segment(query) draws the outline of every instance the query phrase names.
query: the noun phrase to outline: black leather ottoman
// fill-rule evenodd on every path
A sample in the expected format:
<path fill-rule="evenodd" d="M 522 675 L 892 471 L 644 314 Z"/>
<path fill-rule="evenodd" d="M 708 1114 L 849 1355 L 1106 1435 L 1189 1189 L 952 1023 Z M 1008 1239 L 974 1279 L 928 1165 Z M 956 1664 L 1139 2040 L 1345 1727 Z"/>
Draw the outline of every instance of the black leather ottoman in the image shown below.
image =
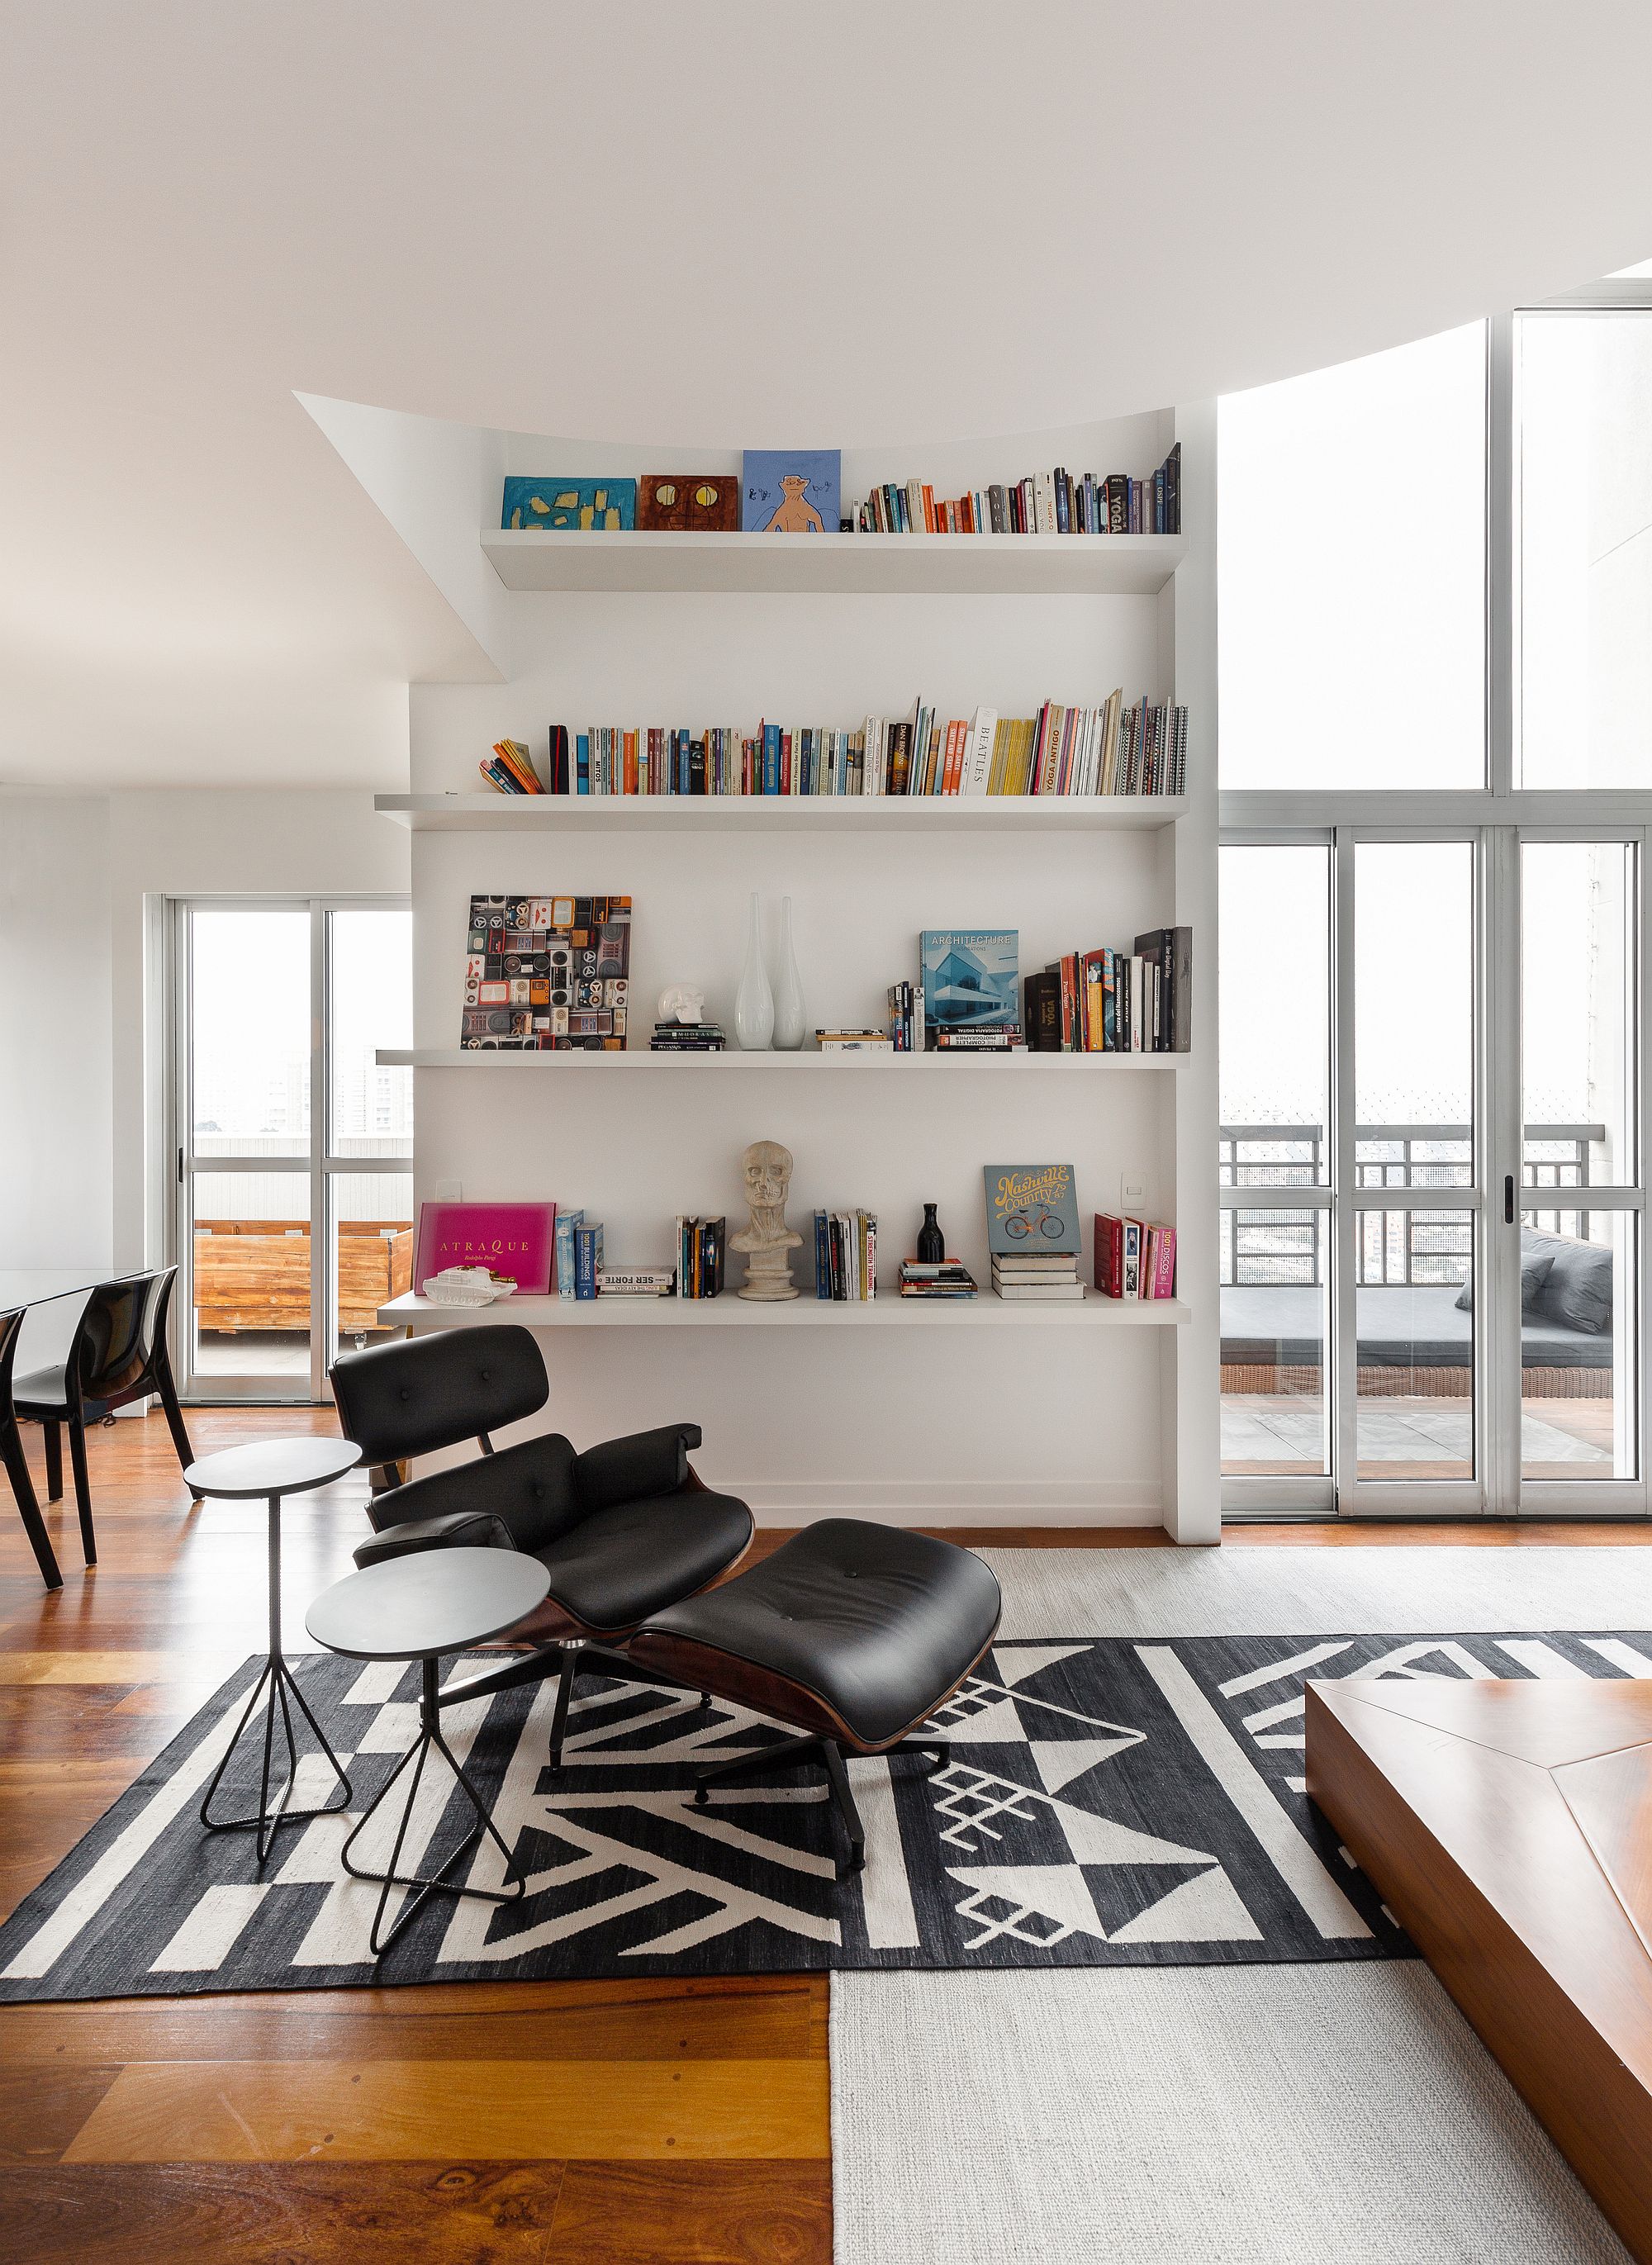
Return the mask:
<path fill-rule="evenodd" d="M 626 1644 L 627 1657 L 639 1669 L 739 1702 L 803 1731 L 803 1736 L 700 1774 L 695 1799 L 703 1805 L 712 1782 L 815 1757 L 823 1761 L 851 1844 L 850 1870 L 863 1862 L 864 1836 L 844 1768 L 844 1753 L 888 1753 L 897 1749 L 962 1683 L 993 1642 L 1002 1603 L 995 1577 L 972 1553 L 920 1533 L 861 1521 L 831 1518 L 805 1529 L 747 1572 L 652 1615 Z M 942 1748 L 912 1740 L 910 1749 L 938 1760 Z"/>

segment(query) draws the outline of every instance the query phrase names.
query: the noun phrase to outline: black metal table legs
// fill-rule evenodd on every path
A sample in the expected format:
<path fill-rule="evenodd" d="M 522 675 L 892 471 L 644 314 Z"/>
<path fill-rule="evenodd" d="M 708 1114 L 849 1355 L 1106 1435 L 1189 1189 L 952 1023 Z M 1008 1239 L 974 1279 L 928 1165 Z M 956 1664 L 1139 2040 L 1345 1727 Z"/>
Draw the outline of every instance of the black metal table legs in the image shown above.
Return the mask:
<path fill-rule="evenodd" d="M 789 1738 L 696 1773 L 694 1805 L 706 1807 L 711 1785 L 743 1775 L 759 1774 L 775 1768 L 787 1768 L 817 1757 L 824 1763 L 831 1794 L 849 1840 L 849 1861 L 838 1868 L 840 1880 L 863 1867 L 865 1850 L 864 1829 L 848 1781 L 843 1752 L 837 1742 L 819 1734 Z M 945 1747 L 937 1742 L 904 1739 L 884 1752 L 919 1752 L 929 1758 L 929 1775 L 945 1759 Z"/>
<path fill-rule="evenodd" d="M 355 1878 L 382 1883 L 368 1941 L 374 1959 L 383 1957 L 433 1892 L 500 1903 L 519 1901 L 526 1892 L 526 1880 L 494 1824 L 484 1803 L 441 1733 L 437 1658 L 423 1658 L 419 1735 L 347 1837 L 341 1854 L 346 1869 Z M 398 1867 L 427 1757 L 433 1746 L 439 1752 L 470 1803 L 477 1821 L 455 1850 L 431 1876 L 400 1874 Z M 411 1764 L 412 1774 L 387 1871 L 364 1869 L 351 1859 L 356 1839 Z M 484 1832 L 493 1840 L 504 1859 L 506 1890 L 495 1890 L 463 1885 L 448 1877 L 478 1845 Z M 381 1940 L 385 1912 L 392 1886 L 415 1887 L 418 1891 Z"/>
<path fill-rule="evenodd" d="M 268 1497 L 268 1546 L 269 1648 L 264 1668 L 251 1693 L 236 1730 L 203 1796 L 199 1814 L 201 1825 L 210 1832 L 248 1831 L 256 1832 L 256 1861 L 260 1868 L 267 1859 L 278 1827 L 346 1810 L 351 1798 L 351 1785 L 281 1652 L 280 1497 Z M 214 1817 L 210 1806 L 230 1760 L 254 1714 L 261 1693 L 266 1693 L 258 1804 L 255 1812 L 233 1817 Z M 338 1782 L 341 1796 L 317 1808 L 295 1810 L 287 1807 L 297 1777 L 297 1753 L 289 1702 L 295 1702 Z M 287 1779 L 272 1808 L 270 1792 L 278 1708 L 287 1752 Z"/>

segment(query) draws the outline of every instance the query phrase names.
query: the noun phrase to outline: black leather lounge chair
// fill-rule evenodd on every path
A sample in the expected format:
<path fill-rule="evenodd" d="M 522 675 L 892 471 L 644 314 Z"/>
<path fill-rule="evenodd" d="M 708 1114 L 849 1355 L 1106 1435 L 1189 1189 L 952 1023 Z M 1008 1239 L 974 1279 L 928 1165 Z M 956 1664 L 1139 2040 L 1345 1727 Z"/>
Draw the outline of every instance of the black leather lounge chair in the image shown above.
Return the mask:
<path fill-rule="evenodd" d="M 375 1469 L 368 1513 L 377 1532 L 353 1553 L 359 1567 L 423 1548 L 458 1546 L 504 1546 L 536 1555 L 552 1574 L 547 1603 L 509 1636 L 538 1646 L 531 1655 L 444 1690 L 442 1705 L 560 1674 L 549 1746 L 552 1763 L 559 1762 L 568 1707 L 579 1672 L 630 1678 L 621 1647 L 644 1620 L 713 1583 L 739 1560 L 751 1543 L 754 1520 L 744 1502 L 705 1488 L 688 1462 L 702 1435 L 695 1424 L 665 1425 L 577 1453 L 563 1435 L 545 1432 L 495 1452 L 490 1433 L 538 1413 L 550 1395 L 539 1344 L 526 1327 L 478 1326 L 389 1343 L 342 1357 L 330 1371 L 342 1428 Z M 470 1439 L 480 1444 L 483 1460 L 409 1481 L 401 1468 L 410 1459 Z"/>

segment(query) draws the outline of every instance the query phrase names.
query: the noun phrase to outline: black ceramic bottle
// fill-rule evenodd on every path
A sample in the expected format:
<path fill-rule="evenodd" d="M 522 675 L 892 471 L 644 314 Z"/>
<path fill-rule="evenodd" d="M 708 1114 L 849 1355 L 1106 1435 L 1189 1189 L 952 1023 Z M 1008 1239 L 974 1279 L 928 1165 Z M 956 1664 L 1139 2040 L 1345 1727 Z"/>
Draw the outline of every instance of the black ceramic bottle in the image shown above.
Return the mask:
<path fill-rule="evenodd" d="M 944 1238 L 936 1220 L 936 1204 L 928 1202 L 924 1206 L 924 1219 L 917 1237 L 916 1257 L 921 1263 L 937 1264 L 945 1259 Z"/>

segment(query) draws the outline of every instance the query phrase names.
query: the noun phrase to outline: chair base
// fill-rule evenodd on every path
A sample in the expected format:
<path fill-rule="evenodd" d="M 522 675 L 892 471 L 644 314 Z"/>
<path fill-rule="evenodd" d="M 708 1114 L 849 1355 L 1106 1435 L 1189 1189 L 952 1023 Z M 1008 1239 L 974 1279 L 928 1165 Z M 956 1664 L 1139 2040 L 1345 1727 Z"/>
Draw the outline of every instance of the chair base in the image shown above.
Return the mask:
<path fill-rule="evenodd" d="M 199 1812 L 200 1824 L 208 1832 L 252 1832 L 256 1833 L 256 1863 L 260 1869 L 267 1859 L 279 1827 L 346 1810 L 353 1793 L 349 1781 L 291 1671 L 279 1651 L 270 1653 L 249 1697 L 239 1722 L 204 1795 Z M 224 1773 L 266 1687 L 263 1760 L 258 1810 L 246 1816 L 215 1818 L 210 1806 Z M 342 1798 L 315 1808 L 295 1810 L 287 1807 L 296 1779 L 297 1755 L 287 1693 L 296 1701 L 341 1789 Z M 270 1801 L 270 1785 L 278 1704 L 287 1755 L 287 1781 L 273 1807 Z"/>
<path fill-rule="evenodd" d="M 442 1735 L 440 1718 L 440 1705 L 456 1694 L 437 1691 L 437 1660 L 421 1661 L 423 1671 L 419 1734 L 346 1838 L 340 1855 L 346 1870 L 354 1878 L 382 1885 L 369 1937 L 369 1947 L 375 1961 L 385 1956 L 433 1893 L 502 1904 L 520 1901 L 526 1893 L 527 1881 L 491 1819 L 488 1808 Z M 477 1823 L 433 1875 L 404 1875 L 397 1869 L 405 1837 L 415 1808 L 426 1762 L 433 1748 L 440 1752 L 477 1815 Z M 378 1871 L 358 1866 L 351 1856 L 356 1839 L 411 1764 L 413 1770 L 387 1871 Z M 497 1891 L 464 1885 L 448 1877 L 478 1846 L 485 1832 L 503 1857 L 506 1889 Z M 381 1933 L 392 1887 L 412 1887 L 418 1890 L 386 1933 Z"/>
<path fill-rule="evenodd" d="M 787 1738 L 756 1753 L 743 1755 L 696 1773 L 694 1803 L 696 1807 L 708 1806 L 710 1788 L 718 1782 L 819 1759 L 824 1765 L 832 1797 L 848 1836 L 850 1852 L 848 1861 L 837 1867 L 840 1882 L 863 1868 L 865 1858 L 864 1828 L 848 1781 L 844 1749 L 838 1741 L 818 1734 Z M 915 1752 L 929 1758 L 929 1775 L 944 1762 L 947 1749 L 940 1742 L 903 1738 L 883 1753 Z"/>

